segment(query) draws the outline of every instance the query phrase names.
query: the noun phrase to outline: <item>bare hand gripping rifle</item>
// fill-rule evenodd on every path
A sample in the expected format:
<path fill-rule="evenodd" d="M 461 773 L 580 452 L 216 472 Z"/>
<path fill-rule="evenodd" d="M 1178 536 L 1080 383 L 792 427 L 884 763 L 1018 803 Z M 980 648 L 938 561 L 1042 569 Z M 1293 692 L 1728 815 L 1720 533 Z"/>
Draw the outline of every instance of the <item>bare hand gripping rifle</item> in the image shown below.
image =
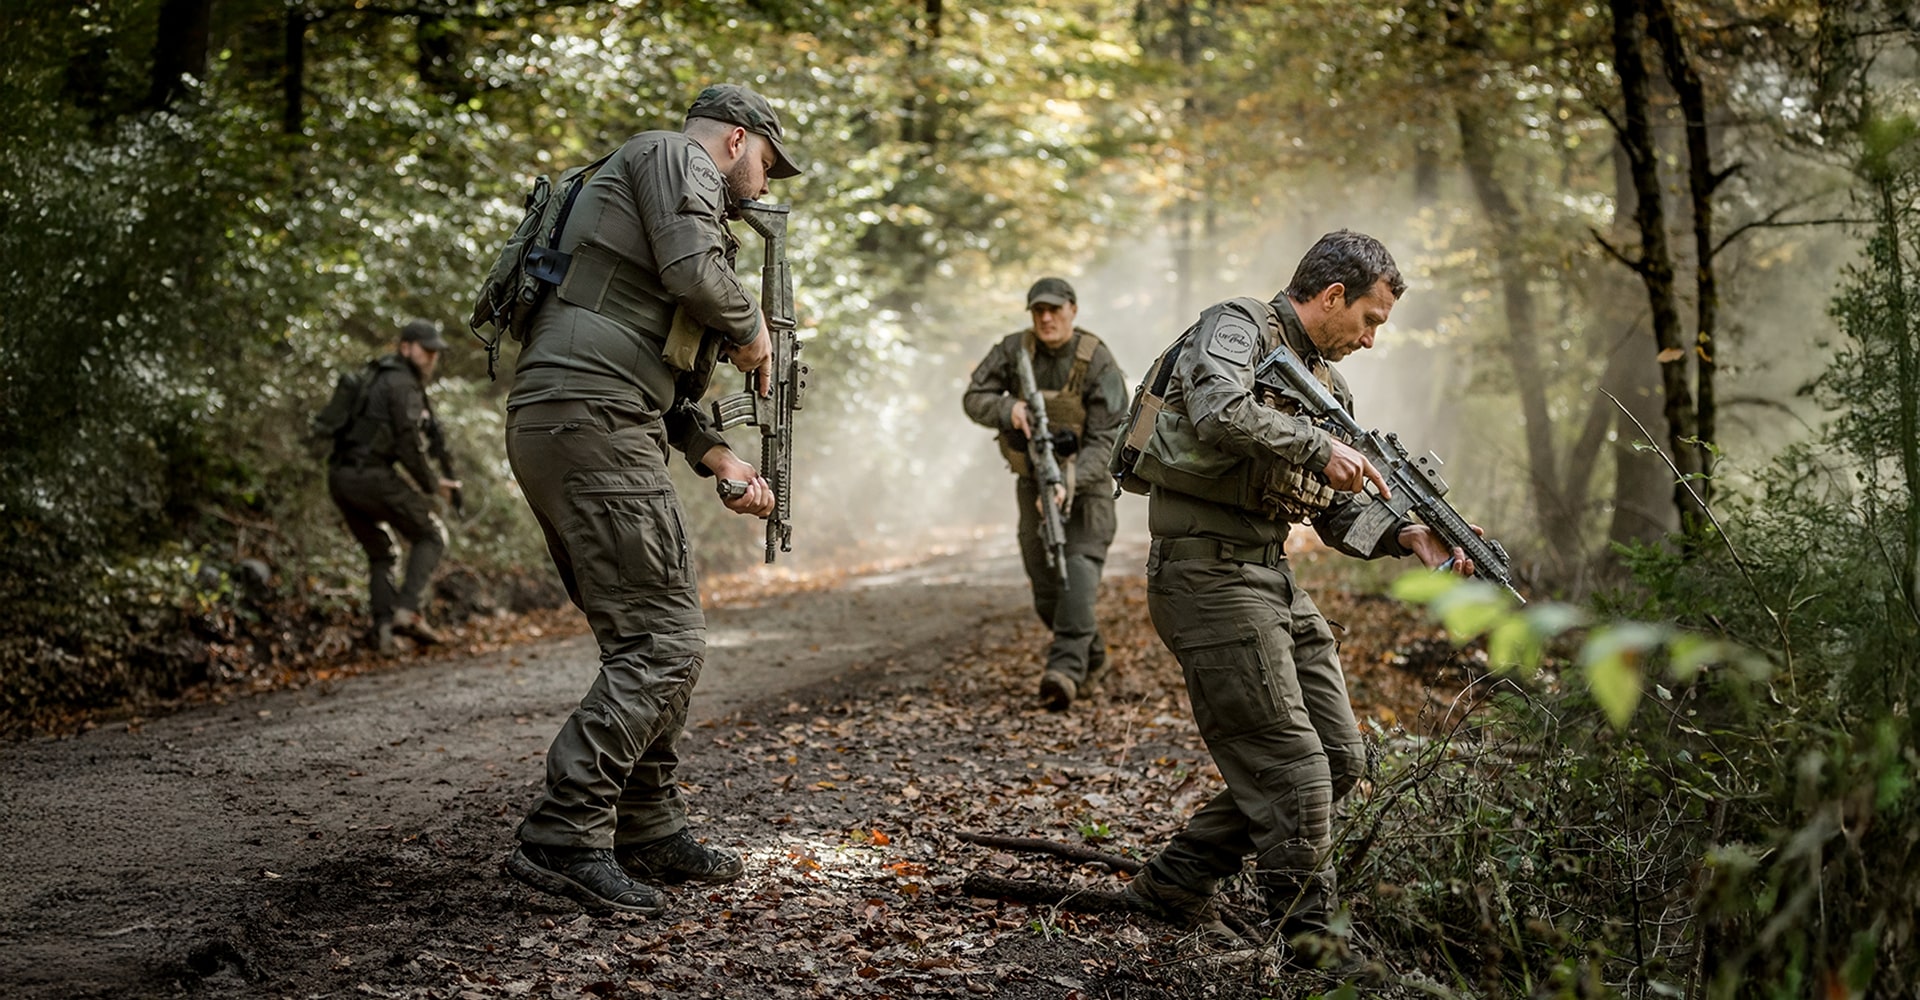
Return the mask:
<path fill-rule="evenodd" d="M 1284 343 L 1262 359 L 1255 373 L 1256 387 L 1303 402 L 1310 416 L 1329 423 L 1382 474 L 1393 494 L 1389 500 L 1374 496 L 1375 503 L 1386 508 L 1379 516 L 1415 517 L 1435 532 L 1450 549 L 1460 548 L 1475 565 L 1474 575 L 1501 586 L 1524 604 L 1526 600 L 1513 588 L 1509 557 L 1497 542 L 1474 533 L 1465 519 L 1443 499 L 1449 488 L 1439 474 L 1440 459 L 1431 452 L 1417 459 L 1410 456 L 1395 433 L 1363 430 L 1321 381 L 1316 379 Z M 1356 524 L 1356 534 L 1365 530 Z"/>
<path fill-rule="evenodd" d="M 766 525 L 765 563 L 774 563 L 777 552 L 791 551 L 793 414 L 800 408 L 810 369 L 798 359 L 801 348 L 796 337 L 792 280 L 786 256 L 786 228 L 791 208 L 748 200 L 739 205 L 740 216 L 764 239 L 761 300 L 772 342 L 770 394 L 763 397 L 758 392 L 757 373 L 747 373 L 745 390 L 716 399 L 711 406 L 717 427 L 723 430 L 743 423 L 759 427 L 762 443 L 758 472 L 771 484 L 775 497 L 775 508 Z M 722 483 L 722 496 L 736 497 L 744 493 L 746 484 Z"/>
<path fill-rule="evenodd" d="M 1059 577 L 1064 591 L 1067 581 L 1066 539 L 1061 509 L 1054 501 L 1056 488 L 1066 486 L 1054 449 L 1044 398 L 1037 386 L 1029 354 L 1023 346 L 1015 345 L 1020 395 L 1028 409 L 1029 429 L 1027 451 L 1029 466 L 1038 484 L 1041 513 L 1041 539 L 1050 554 L 1049 559 Z"/>

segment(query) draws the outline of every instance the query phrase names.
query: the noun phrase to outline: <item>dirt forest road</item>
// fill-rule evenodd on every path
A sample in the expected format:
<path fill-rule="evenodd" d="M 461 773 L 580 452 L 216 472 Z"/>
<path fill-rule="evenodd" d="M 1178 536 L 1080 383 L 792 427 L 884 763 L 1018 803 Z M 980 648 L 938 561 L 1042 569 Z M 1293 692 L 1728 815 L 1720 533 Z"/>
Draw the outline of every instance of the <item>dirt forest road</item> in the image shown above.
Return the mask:
<path fill-rule="evenodd" d="M 57 739 L 0 745 L 0 997 L 626 997 L 1083 996 L 1091 981 L 1121 982 L 1131 996 L 1163 995 L 1138 959 L 1171 933 L 1137 918 L 1081 917 L 968 898 L 958 888 L 969 867 L 1031 877 L 1026 860 L 959 845 L 950 834 L 965 828 L 1066 839 L 1095 829 L 1136 851 L 1163 839 L 1207 793 L 1205 752 L 1191 731 L 1177 677 L 1144 624 L 1143 553 L 1116 547 L 1101 598 L 1101 619 L 1115 650 L 1116 681 L 1065 716 L 1038 710 L 1032 692 L 1042 639 L 1009 537 L 979 549 L 935 557 L 911 568 L 711 609 L 710 653 L 681 752 L 695 831 L 748 855 L 748 877 L 720 889 L 674 889 L 663 917 L 594 919 L 512 883 L 497 870 L 518 818 L 537 793 L 546 744 L 598 669 L 593 643 L 585 634 L 382 671 Z M 1065 865 L 1038 874 L 1069 879 L 1113 876 Z"/>

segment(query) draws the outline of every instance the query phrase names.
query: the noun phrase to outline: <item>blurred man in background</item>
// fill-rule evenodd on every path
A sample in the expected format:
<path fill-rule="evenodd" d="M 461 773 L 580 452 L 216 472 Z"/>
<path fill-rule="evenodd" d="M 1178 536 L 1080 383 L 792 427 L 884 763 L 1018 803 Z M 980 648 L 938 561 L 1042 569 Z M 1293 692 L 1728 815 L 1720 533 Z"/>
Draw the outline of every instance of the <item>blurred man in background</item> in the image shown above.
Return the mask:
<path fill-rule="evenodd" d="M 448 347 L 437 325 L 419 318 L 403 325 L 395 351 L 375 362 L 344 426 L 338 431 L 329 461 L 329 492 L 368 558 L 373 642 L 382 654 L 394 653 L 396 633 L 422 644 L 436 644 L 441 638 L 422 616 L 425 590 L 447 546 L 447 533 L 433 506 L 436 496 L 458 505 L 461 485 L 425 392 L 440 355 Z M 403 580 L 397 592 L 391 579 L 397 556 L 388 526 L 405 539 L 409 549 Z"/>
<path fill-rule="evenodd" d="M 1032 285 L 1026 297 L 1031 325 L 1001 338 L 975 369 L 962 401 L 970 420 L 999 432 L 1002 451 L 1016 477 L 1016 502 L 1019 515 L 1018 538 L 1037 613 L 1053 633 L 1039 687 L 1040 696 L 1049 708 L 1060 712 L 1094 688 L 1107 667 L 1107 649 L 1098 632 L 1094 606 L 1106 556 L 1117 521 L 1107 463 L 1127 407 L 1125 379 L 1110 350 L 1093 334 L 1077 327 L 1077 294 L 1065 279 L 1046 276 Z M 1026 353 L 1046 408 L 1046 419 L 1066 482 L 1065 498 L 1042 497 L 1026 453 L 1035 422 L 1023 397 L 1016 358 Z M 1041 536 L 1041 504 L 1064 501 L 1067 568 L 1065 586 Z"/>

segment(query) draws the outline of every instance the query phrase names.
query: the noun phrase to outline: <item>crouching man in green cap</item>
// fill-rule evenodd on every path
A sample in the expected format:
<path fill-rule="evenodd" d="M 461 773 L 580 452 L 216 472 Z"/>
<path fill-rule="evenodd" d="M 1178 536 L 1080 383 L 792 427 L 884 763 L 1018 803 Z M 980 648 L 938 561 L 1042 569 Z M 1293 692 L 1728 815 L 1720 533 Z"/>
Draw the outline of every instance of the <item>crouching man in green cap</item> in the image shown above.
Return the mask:
<path fill-rule="evenodd" d="M 734 276 L 737 243 L 727 225 L 742 201 L 766 195 L 769 180 L 796 176 L 778 117 L 764 98 L 743 86 L 719 85 L 703 90 L 688 110 L 683 131 L 646 131 L 624 142 L 580 190 L 557 245 L 570 259 L 565 276 L 538 311 L 517 363 L 506 429 L 508 457 L 572 601 L 584 611 L 600 648 L 601 671 L 547 752 L 545 790 L 520 826 L 505 871 L 537 889 L 572 898 L 592 913 L 657 913 L 664 898 L 652 882 L 730 882 L 745 870 L 740 855 L 705 843 L 691 832 L 676 782 L 676 745 L 705 659 L 705 626 L 686 523 L 666 467 L 668 447 L 683 453 L 699 474 L 748 484 L 740 495 L 716 499 L 735 513 L 766 518 L 774 509 L 774 494 L 752 466 L 733 453 L 698 403 L 704 387 L 662 355 L 677 313 L 718 340 L 722 356 L 742 372 L 757 372 L 764 392 L 772 341 L 761 307 Z"/>
<path fill-rule="evenodd" d="M 1127 407 L 1125 379 L 1110 350 L 1097 336 L 1076 326 L 1078 296 L 1065 279 L 1046 276 L 1031 286 L 1026 299 L 1032 325 L 1001 338 L 974 370 L 962 403 L 972 421 L 1000 432 L 1000 447 L 1017 479 L 1018 538 L 1037 613 L 1053 634 L 1038 692 L 1049 709 L 1064 710 L 1093 687 L 1106 669 L 1107 650 L 1096 625 L 1095 604 L 1104 562 L 1116 528 L 1114 497 L 1106 466 Z M 1047 409 L 1045 415 L 1068 488 L 1063 518 L 1066 537 L 1066 578 L 1064 586 L 1041 535 L 1041 504 L 1057 498 L 1042 498 L 1027 456 L 1028 439 L 1035 427 L 1022 393 L 1017 356 L 1026 354 Z"/>

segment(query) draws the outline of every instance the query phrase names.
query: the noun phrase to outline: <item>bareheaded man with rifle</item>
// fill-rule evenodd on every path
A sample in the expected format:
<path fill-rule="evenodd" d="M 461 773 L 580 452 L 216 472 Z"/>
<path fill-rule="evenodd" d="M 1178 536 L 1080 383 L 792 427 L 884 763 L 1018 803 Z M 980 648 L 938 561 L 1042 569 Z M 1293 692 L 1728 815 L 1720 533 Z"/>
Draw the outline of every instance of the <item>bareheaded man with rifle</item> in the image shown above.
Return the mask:
<path fill-rule="evenodd" d="M 1185 927 L 1218 928 L 1214 891 L 1252 855 L 1255 881 L 1265 894 L 1273 933 L 1304 946 L 1302 936 L 1327 943 L 1336 886 L 1329 857 L 1336 806 L 1366 773 L 1367 756 L 1348 697 L 1332 629 L 1294 576 L 1284 547 L 1294 523 L 1311 521 L 1326 544 L 1358 558 L 1405 557 L 1472 576 L 1474 560 L 1434 529 L 1395 513 L 1388 476 L 1284 387 L 1277 392 L 1258 380 L 1262 359 L 1284 346 L 1348 415 L 1353 396 L 1333 363 L 1371 346 L 1406 285 L 1385 247 L 1369 236 L 1342 230 L 1323 237 L 1307 252 L 1285 290 L 1270 301 L 1241 297 L 1212 305 L 1155 363 L 1132 410 L 1131 426 L 1112 470 L 1124 489 L 1149 492 L 1148 608 L 1156 630 L 1183 668 L 1195 721 L 1226 784 L 1134 878 L 1127 889 L 1143 907 Z"/>
<path fill-rule="evenodd" d="M 1094 600 L 1116 524 L 1113 492 L 1106 469 L 1126 406 L 1125 379 L 1110 350 L 1093 334 L 1075 326 L 1078 296 L 1066 280 L 1048 276 L 1034 283 L 1026 296 L 1031 325 L 999 340 L 975 369 L 962 402 L 970 420 L 999 432 L 1001 449 L 1017 479 L 1018 536 L 1038 615 L 1053 633 L 1039 690 L 1046 707 L 1060 712 L 1094 688 L 1107 667 L 1107 649 L 1097 630 Z"/>

